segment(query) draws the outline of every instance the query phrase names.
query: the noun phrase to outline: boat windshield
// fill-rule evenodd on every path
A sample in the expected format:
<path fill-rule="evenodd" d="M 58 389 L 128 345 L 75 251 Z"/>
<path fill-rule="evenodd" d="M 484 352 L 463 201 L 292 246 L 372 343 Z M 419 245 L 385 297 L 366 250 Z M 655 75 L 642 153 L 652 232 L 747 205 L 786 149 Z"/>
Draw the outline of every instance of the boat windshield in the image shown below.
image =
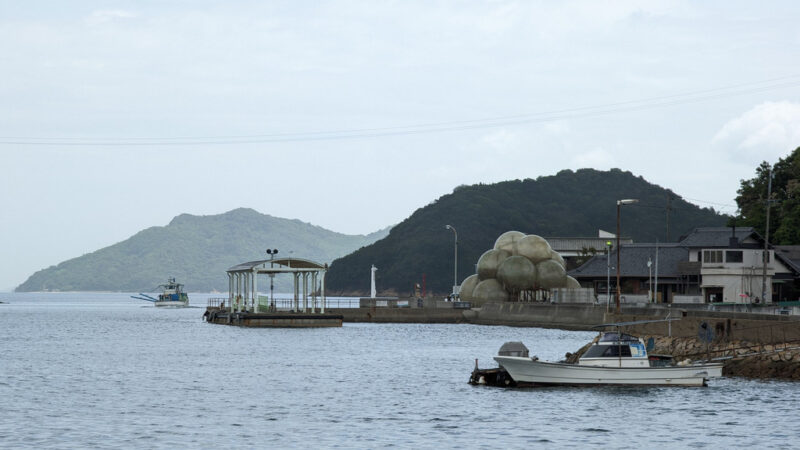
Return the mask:
<path fill-rule="evenodd" d="M 583 358 L 624 357 L 630 357 L 632 356 L 630 347 L 626 344 L 624 345 L 594 345 L 590 347 L 582 357 Z"/>
<path fill-rule="evenodd" d="M 600 338 L 598 342 L 637 342 L 639 341 L 637 337 L 623 333 L 610 332 L 606 333 L 603 333 Z"/>

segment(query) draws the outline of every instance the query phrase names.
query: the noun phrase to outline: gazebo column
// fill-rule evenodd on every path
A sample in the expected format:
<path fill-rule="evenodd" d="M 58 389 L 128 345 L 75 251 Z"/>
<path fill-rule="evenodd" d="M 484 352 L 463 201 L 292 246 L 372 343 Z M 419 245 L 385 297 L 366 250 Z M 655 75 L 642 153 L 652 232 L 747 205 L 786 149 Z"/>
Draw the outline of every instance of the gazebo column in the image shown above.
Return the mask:
<path fill-rule="evenodd" d="M 311 296 L 312 300 L 311 305 L 311 314 L 315 313 L 316 304 L 317 298 L 316 291 L 317 293 L 317 271 L 315 271 L 311 273 L 312 283 L 312 289 Z"/>
<path fill-rule="evenodd" d="M 325 313 L 326 300 L 325 293 L 325 277 L 326 271 L 324 270 L 322 271 L 321 288 L 321 313 Z"/>
<path fill-rule="evenodd" d="M 305 272 L 302 274 L 303 280 L 303 312 L 306 313 L 308 309 L 308 274 L 309 273 Z"/>
<path fill-rule="evenodd" d="M 311 290 L 310 294 L 311 300 L 311 314 L 314 314 L 314 310 L 317 306 L 317 272 L 311 272 Z"/>
<path fill-rule="evenodd" d="M 248 281 L 249 281 L 247 272 L 243 272 L 241 275 L 242 279 L 242 295 L 240 301 L 240 311 L 245 311 L 247 306 L 248 298 Z"/>
<path fill-rule="evenodd" d="M 241 273 L 237 273 L 237 289 L 236 304 L 237 304 L 236 308 L 235 308 L 237 312 L 241 312 L 241 308 L 242 288 L 242 275 Z"/>
<path fill-rule="evenodd" d="M 293 308 L 292 306 L 293 311 L 298 312 L 299 310 L 299 278 L 297 272 L 292 272 L 293 278 Z"/>
<path fill-rule="evenodd" d="M 253 276 L 253 282 L 254 302 L 254 306 L 253 311 L 256 313 L 260 312 L 259 311 L 259 306 L 260 306 L 258 297 L 257 280 L 257 276 L 258 274 L 257 269 L 254 269 Z"/>
<path fill-rule="evenodd" d="M 234 296 L 233 281 L 233 274 L 229 272 L 227 273 L 228 277 L 229 285 L 228 306 L 229 312 L 232 313 L 233 311 L 233 300 Z"/>

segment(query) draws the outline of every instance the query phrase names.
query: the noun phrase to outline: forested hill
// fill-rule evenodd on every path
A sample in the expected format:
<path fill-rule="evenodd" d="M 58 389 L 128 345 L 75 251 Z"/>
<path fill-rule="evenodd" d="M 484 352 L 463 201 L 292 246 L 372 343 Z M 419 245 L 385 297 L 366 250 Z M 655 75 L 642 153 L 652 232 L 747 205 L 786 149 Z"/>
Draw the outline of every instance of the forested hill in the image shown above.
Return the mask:
<path fill-rule="evenodd" d="M 454 275 L 453 259 L 454 234 L 444 226 L 451 224 L 458 232 L 458 283 L 474 272 L 477 261 L 481 254 L 492 247 L 497 237 L 510 229 L 546 237 L 597 237 L 599 228 L 614 233 L 616 229 L 616 200 L 633 198 L 640 199 L 640 204 L 622 206 L 622 235 L 640 242 L 673 241 L 697 226 L 725 226 L 727 218 L 711 209 L 704 209 L 688 203 L 672 192 L 619 169 L 604 171 L 582 169 L 575 172 L 566 170 L 552 176 L 482 185 L 462 186 L 415 212 L 407 219 L 394 227 L 386 238 L 334 261 L 326 279 L 326 291 L 330 294 L 367 294 L 370 287 L 370 266 L 377 266 L 376 281 L 379 294 L 410 295 L 414 283 L 422 283 L 424 274 L 427 292 L 450 293 Z M 669 225 L 669 240 L 667 236 L 667 221 Z M 666 214 L 669 203 L 669 222 Z"/>
<path fill-rule="evenodd" d="M 241 208 L 220 215 L 198 216 L 183 214 L 176 217 L 167 225 L 148 228 L 119 243 L 37 272 L 15 290 L 20 291 L 58 290 L 63 291 L 151 291 L 169 277 L 174 277 L 191 292 L 228 291 L 226 269 L 242 262 L 267 258 L 266 248 L 279 249 L 279 257 L 298 257 L 326 263 L 386 236 L 388 229 L 365 236 L 340 234 L 301 221 L 272 217 L 250 209 Z M 276 277 L 275 282 L 280 292 L 291 292 L 291 277 Z"/>

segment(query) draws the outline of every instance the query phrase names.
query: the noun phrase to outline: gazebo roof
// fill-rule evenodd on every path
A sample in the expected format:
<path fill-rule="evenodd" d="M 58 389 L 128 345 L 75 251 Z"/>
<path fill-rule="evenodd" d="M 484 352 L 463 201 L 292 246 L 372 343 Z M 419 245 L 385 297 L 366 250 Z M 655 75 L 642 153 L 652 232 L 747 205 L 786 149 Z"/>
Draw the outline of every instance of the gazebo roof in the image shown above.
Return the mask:
<path fill-rule="evenodd" d="M 227 272 L 250 272 L 257 270 L 262 273 L 277 272 L 285 272 L 292 269 L 300 269 L 327 270 L 327 264 L 322 264 L 309 260 L 298 258 L 276 258 L 272 260 L 263 260 L 247 262 L 239 264 L 228 269 Z"/>

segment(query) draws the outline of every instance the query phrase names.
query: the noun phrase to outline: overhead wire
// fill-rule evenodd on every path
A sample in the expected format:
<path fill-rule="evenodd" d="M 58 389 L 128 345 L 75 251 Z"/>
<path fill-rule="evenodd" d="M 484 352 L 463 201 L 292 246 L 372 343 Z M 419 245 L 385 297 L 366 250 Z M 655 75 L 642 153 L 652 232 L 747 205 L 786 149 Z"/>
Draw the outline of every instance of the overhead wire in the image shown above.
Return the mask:
<path fill-rule="evenodd" d="M 346 129 L 338 130 L 271 133 L 271 134 L 165 137 L 121 137 L 109 138 L 61 137 L 0 136 L 0 145 L 112 146 L 195 145 L 223 145 L 352 139 L 422 134 L 498 127 L 576 118 L 592 117 L 666 107 L 707 101 L 761 92 L 800 85 L 800 74 L 753 82 L 671 95 L 597 105 L 479 119 L 440 122 L 402 126 Z"/>

